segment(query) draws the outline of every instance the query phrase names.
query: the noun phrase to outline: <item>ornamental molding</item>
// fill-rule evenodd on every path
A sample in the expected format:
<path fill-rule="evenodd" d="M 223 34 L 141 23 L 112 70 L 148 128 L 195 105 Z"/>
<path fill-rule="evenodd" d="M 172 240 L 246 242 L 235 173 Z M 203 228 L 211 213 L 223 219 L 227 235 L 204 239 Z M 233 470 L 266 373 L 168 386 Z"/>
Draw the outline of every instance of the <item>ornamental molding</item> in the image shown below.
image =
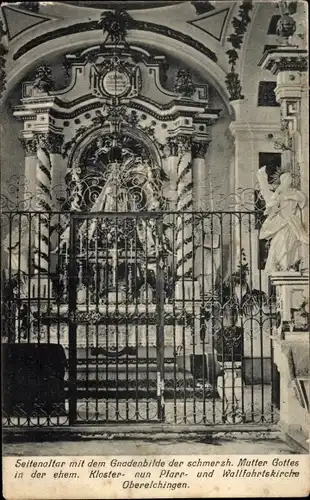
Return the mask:
<path fill-rule="evenodd" d="M 269 50 L 265 52 L 263 56 L 258 65 L 264 69 L 270 70 L 273 75 L 277 75 L 281 72 L 291 71 L 302 72 L 307 72 L 308 68 L 308 54 L 306 50 L 294 48 L 287 48 L 283 49 L 279 48 L 280 49 Z"/>
<path fill-rule="evenodd" d="M 168 122 L 182 117 L 187 118 L 192 118 L 194 123 L 202 123 L 208 126 L 213 125 L 219 116 L 222 110 L 218 109 L 207 109 L 200 103 L 173 100 L 166 104 L 161 105 L 150 99 L 142 95 L 141 97 L 130 100 L 130 108 L 134 110 L 139 111 L 163 122 Z M 64 111 L 70 107 L 70 103 L 66 103 L 55 97 L 52 103 L 50 101 L 46 102 L 46 107 L 42 100 L 32 100 L 21 105 L 14 107 L 14 116 L 24 121 L 36 121 L 37 114 L 47 113 L 52 119 L 65 120 L 72 120 L 89 111 L 97 111 L 102 110 L 103 104 L 101 99 L 101 101 L 89 94 L 78 99 L 71 103 L 73 107 L 85 102 L 85 104 L 70 112 Z M 64 103 L 64 110 L 60 109 Z M 33 107 L 35 103 L 39 107 Z"/>
<path fill-rule="evenodd" d="M 168 27 L 145 21 L 141 21 L 133 19 L 130 24 L 130 30 L 135 30 L 156 33 L 163 36 L 174 39 L 191 47 L 200 52 L 215 63 L 217 62 L 217 58 L 216 54 L 200 42 L 185 34 Z M 86 23 L 77 23 L 48 32 L 33 39 L 21 47 L 14 53 L 13 58 L 14 61 L 21 57 L 31 50 L 41 45 L 41 44 L 74 34 L 85 33 L 91 32 L 99 30 L 98 21 L 90 21 Z"/>
<path fill-rule="evenodd" d="M 299 127 L 298 126 L 298 122 L 300 118 L 301 114 L 301 97 L 297 98 L 291 98 L 289 97 L 285 98 L 278 99 L 281 104 L 281 127 L 283 131 L 287 130 L 291 134 L 297 131 Z"/>
<path fill-rule="evenodd" d="M 299 284 L 297 285 L 307 286 L 309 281 L 309 274 L 304 274 L 304 275 L 297 271 L 289 270 L 291 271 L 275 271 L 270 274 L 271 283 L 276 286 L 283 285 L 289 285 L 293 284 L 294 285 Z"/>
<path fill-rule="evenodd" d="M 239 140 L 243 140 L 247 141 L 250 139 L 253 141 L 267 141 L 267 136 L 270 135 L 281 134 L 281 125 L 279 122 L 271 123 L 265 124 L 267 123 L 252 123 L 240 121 L 232 121 L 229 126 L 229 129 L 233 136 Z"/>
<path fill-rule="evenodd" d="M 275 93 L 277 102 L 281 103 L 282 100 L 297 101 L 301 99 L 302 97 L 302 92 L 303 90 L 302 85 L 296 85 L 294 86 L 281 83 L 278 83 L 277 88 L 276 86 Z"/>
<path fill-rule="evenodd" d="M 158 138 L 155 131 L 156 123 L 154 120 L 148 125 L 142 126 L 135 111 L 129 107 L 123 106 L 118 106 L 114 108 L 105 107 L 104 112 L 100 111 L 95 117 L 91 119 L 89 125 L 86 126 L 82 125 L 77 129 L 74 136 L 68 141 L 64 145 L 62 149 L 62 155 L 64 159 L 68 157 L 72 159 L 72 155 L 83 142 L 93 134 L 101 133 L 105 130 L 118 135 L 126 134 L 135 137 L 140 138 L 143 142 L 148 141 L 149 145 L 154 145 L 157 152 L 160 158 L 165 158 L 165 145 Z"/>

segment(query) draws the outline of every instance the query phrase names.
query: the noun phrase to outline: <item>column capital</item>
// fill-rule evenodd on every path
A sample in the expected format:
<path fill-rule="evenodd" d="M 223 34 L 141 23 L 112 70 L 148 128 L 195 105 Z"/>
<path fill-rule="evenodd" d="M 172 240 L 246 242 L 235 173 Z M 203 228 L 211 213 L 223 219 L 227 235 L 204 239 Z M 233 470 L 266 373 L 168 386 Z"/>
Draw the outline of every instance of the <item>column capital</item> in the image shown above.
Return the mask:
<path fill-rule="evenodd" d="M 23 147 L 25 154 L 26 157 L 36 156 L 37 146 L 36 142 L 34 138 L 34 137 L 29 138 L 23 137 L 19 139 Z"/>
<path fill-rule="evenodd" d="M 183 135 L 179 135 L 177 139 L 178 139 L 179 154 L 180 152 L 180 154 L 184 153 L 183 154 L 191 151 L 193 139 L 192 136 Z"/>
<path fill-rule="evenodd" d="M 169 150 L 169 156 L 178 156 L 178 142 L 176 137 L 169 137 L 167 141 L 167 143 Z"/>
<path fill-rule="evenodd" d="M 64 138 L 63 135 L 52 131 L 48 131 L 46 132 L 42 132 L 34 134 L 34 140 L 36 144 L 37 148 L 41 147 L 45 149 L 52 154 L 61 154 L 62 146 Z"/>
<path fill-rule="evenodd" d="M 191 150 L 192 146 L 192 142 L 193 140 L 191 135 L 177 135 L 173 137 L 169 137 L 167 141 L 168 146 L 170 149 L 170 156 L 177 156 L 186 152 L 192 151 Z"/>
<path fill-rule="evenodd" d="M 204 142 L 196 140 L 193 140 L 192 145 L 192 150 L 193 158 L 204 158 L 206 153 L 208 149 L 208 147 L 211 141 L 204 141 Z"/>

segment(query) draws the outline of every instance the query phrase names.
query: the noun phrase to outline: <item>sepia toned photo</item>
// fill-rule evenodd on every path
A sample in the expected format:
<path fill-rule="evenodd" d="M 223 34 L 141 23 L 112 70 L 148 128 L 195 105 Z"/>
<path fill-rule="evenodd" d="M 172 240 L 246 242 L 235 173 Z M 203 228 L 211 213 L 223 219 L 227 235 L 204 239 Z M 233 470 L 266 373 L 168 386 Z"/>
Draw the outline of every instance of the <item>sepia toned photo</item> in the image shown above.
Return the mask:
<path fill-rule="evenodd" d="M 270 0 L 2 2 L 0 22 L 0 62 L 1 284 L 1 346 L 4 497 L 8 500 L 60 499 L 306 496 L 309 492 L 309 323 L 308 4 L 303 1 Z"/>

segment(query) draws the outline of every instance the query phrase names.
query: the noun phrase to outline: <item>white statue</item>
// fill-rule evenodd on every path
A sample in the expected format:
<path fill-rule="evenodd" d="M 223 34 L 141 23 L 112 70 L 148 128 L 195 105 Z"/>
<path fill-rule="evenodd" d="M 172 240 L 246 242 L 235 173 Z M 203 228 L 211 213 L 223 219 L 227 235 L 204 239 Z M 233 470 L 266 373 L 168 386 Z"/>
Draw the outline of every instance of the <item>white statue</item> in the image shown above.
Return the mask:
<path fill-rule="evenodd" d="M 261 193 L 266 203 L 266 208 L 264 213 L 267 217 L 261 228 L 259 238 L 262 239 L 270 240 L 270 244 L 268 256 L 265 267 L 266 271 L 271 272 L 281 270 L 289 270 L 305 256 L 304 248 L 309 244 L 308 235 L 303 224 L 302 217 L 302 210 L 305 206 L 307 200 L 306 196 L 303 192 L 292 187 L 292 178 L 289 172 L 283 173 L 280 177 L 280 184 L 273 192 L 270 188 L 266 171 L 266 167 L 262 167 L 257 174 Z"/>
<path fill-rule="evenodd" d="M 25 276 L 29 274 L 29 265 L 30 267 L 29 253 L 32 254 L 32 245 L 30 242 L 30 250 L 29 247 L 29 231 L 32 231 L 32 234 L 34 234 L 35 229 L 31 223 L 31 227 L 15 227 L 8 233 L 3 242 L 3 247 L 8 256 L 8 267 L 11 277 L 20 273 L 24 274 Z"/>

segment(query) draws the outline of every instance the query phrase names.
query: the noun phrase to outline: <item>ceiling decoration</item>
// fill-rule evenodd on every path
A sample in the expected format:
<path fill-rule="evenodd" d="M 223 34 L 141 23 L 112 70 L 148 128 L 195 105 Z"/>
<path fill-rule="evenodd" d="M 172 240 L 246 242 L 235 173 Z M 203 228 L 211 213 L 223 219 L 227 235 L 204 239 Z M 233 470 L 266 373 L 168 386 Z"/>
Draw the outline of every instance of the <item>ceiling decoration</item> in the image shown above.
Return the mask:
<path fill-rule="evenodd" d="M 218 11 L 211 11 L 199 18 L 188 22 L 190 24 L 201 30 L 220 42 L 223 34 L 225 25 L 229 11 L 229 8 Z"/>
<path fill-rule="evenodd" d="M 8 39 L 11 40 L 22 33 L 31 28 L 37 25 L 50 20 L 50 18 L 37 14 L 28 11 L 24 11 L 14 8 L 10 6 L 3 6 L 2 11 L 7 29 Z"/>
<path fill-rule="evenodd" d="M 114 10 L 115 8 L 119 9 L 134 10 L 150 9 L 162 7 L 169 6 L 176 4 L 183 3 L 180 1 L 165 1 L 161 0 L 162 1 L 100 1 L 64 1 L 58 3 L 70 4 L 75 6 L 82 7 L 94 8 L 103 10 L 108 9 Z"/>
<path fill-rule="evenodd" d="M 98 21 L 89 21 L 85 23 L 78 23 L 64 27 L 59 28 L 53 31 L 47 32 L 31 40 L 21 47 L 14 53 L 13 60 L 17 60 L 29 51 L 43 44 L 61 37 L 66 37 L 72 34 L 81 33 L 86 33 L 95 30 L 99 30 Z M 139 21 L 132 19 L 131 29 L 160 34 L 169 38 L 172 38 L 181 42 L 199 51 L 213 61 L 216 62 L 217 58 L 216 54 L 207 47 L 197 40 L 185 34 L 167 27 L 145 21 Z"/>
<path fill-rule="evenodd" d="M 247 0 L 243 0 L 243 1 L 238 10 L 238 16 L 233 17 L 231 24 L 232 24 L 233 30 L 227 38 L 227 42 L 232 46 L 226 52 L 228 58 L 228 62 L 230 66 L 230 71 L 226 76 L 225 80 L 226 86 L 230 96 L 230 101 L 244 99 L 244 95 L 242 93 L 242 87 L 239 75 L 236 71 L 237 64 L 240 56 L 239 52 L 241 49 L 248 26 L 251 21 L 250 13 L 253 7 L 251 1 Z"/>

